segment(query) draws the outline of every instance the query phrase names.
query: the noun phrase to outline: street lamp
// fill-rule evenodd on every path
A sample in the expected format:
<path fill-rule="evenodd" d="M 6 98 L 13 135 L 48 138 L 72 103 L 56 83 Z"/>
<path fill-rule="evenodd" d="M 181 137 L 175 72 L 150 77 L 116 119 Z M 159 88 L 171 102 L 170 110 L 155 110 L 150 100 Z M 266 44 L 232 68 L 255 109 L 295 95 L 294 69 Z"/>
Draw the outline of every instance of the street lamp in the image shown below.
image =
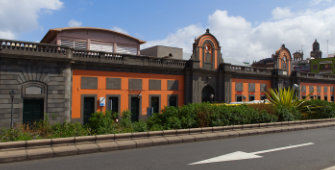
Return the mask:
<path fill-rule="evenodd" d="M 297 98 L 299 99 L 300 97 L 300 93 L 299 95 L 300 89 L 298 84 L 293 84 L 293 86 L 294 92 Z"/>
<path fill-rule="evenodd" d="M 212 104 L 214 101 L 214 94 L 211 94 L 210 97 Z"/>
<path fill-rule="evenodd" d="M 15 92 L 16 91 L 12 90 L 9 92 L 9 94 L 11 98 L 11 119 L 10 128 L 13 129 L 13 103 Z"/>

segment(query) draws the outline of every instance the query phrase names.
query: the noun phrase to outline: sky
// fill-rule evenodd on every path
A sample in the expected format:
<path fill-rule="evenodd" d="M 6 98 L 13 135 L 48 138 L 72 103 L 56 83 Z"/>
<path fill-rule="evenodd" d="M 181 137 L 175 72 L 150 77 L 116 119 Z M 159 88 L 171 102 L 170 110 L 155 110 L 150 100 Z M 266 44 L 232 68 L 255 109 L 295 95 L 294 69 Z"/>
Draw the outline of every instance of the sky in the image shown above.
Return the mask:
<path fill-rule="evenodd" d="M 188 59 L 191 54 L 194 39 L 204 33 L 207 27 L 219 41 L 224 61 L 236 64 L 255 61 L 269 57 L 284 43 L 291 52 L 304 51 L 304 58 L 309 57 L 313 42 L 317 38 L 324 57 L 327 57 L 327 53 L 335 53 L 335 0 L 233 0 L 139 0 L 17 0 L 0 0 L 0 38 L 38 42 L 42 39 L 49 29 L 55 28 L 81 26 L 96 27 L 110 29 L 128 34 L 147 42 L 141 48 L 157 45 L 164 45 L 183 48 L 185 55 L 184 59 Z"/>

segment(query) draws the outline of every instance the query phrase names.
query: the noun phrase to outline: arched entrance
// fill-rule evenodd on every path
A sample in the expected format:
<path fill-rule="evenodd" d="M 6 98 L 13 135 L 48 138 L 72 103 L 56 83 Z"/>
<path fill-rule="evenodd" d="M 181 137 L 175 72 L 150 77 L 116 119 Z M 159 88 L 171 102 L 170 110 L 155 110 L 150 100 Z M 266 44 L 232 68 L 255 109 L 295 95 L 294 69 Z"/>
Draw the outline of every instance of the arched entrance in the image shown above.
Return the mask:
<path fill-rule="evenodd" d="M 214 102 L 215 100 L 215 93 L 213 88 L 209 85 L 208 85 L 204 87 L 202 91 L 202 102 Z"/>
<path fill-rule="evenodd" d="M 47 85 L 42 82 L 34 81 L 30 81 L 23 84 L 22 89 L 23 105 L 23 109 L 22 122 L 25 124 L 31 124 L 35 122 L 37 122 L 41 120 L 44 120 L 44 114 L 46 110 L 46 103 Z"/>

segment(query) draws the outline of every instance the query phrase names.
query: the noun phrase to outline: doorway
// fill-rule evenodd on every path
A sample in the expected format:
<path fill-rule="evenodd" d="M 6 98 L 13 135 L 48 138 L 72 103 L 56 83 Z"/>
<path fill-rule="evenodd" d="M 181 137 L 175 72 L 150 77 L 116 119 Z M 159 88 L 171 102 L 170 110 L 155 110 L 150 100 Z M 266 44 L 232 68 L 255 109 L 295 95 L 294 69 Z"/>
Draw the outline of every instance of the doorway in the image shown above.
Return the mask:
<path fill-rule="evenodd" d="M 83 115 L 83 123 L 85 124 L 89 122 L 89 119 L 91 116 L 95 111 L 95 106 L 96 102 L 95 97 L 84 97 Z"/>
<path fill-rule="evenodd" d="M 38 121 L 43 120 L 44 116 L 44 99 L 24 99 L 23 106 L 23 123 L 26 124 L 31 124 Z"/>
<path fill-rule="evenodd" d="M 119 113 L 119 97 L 115 96 L 110 96 L 112 97 L 108 97 L 108 110 L 111 110 L 113 113 L 117 112 L 115 113 Z"/>
<path fill-rule="evenodd" d="M 130 104 L 131 106 L 131 121 L 134 122 L 138 121 L 139 120 L 140 108 L 140 98 L 136 96 L 132 97 L 131 98 Z"/>
<path fill-rule="evenodd" d="M 209 85 L 208 85 L 204 87 L 202 91 L 202 102 L 214 102 L 215 100 L 214 96 L 215 97 L 214 89 Z"/>
<path fill-rule="evenodd" d="M 150 104 L 152 109 L 153 107 L 153 113 L 159 113 L 160 111 L 160 97 L 158 96 L 151 96 L 150 99 Z"/>

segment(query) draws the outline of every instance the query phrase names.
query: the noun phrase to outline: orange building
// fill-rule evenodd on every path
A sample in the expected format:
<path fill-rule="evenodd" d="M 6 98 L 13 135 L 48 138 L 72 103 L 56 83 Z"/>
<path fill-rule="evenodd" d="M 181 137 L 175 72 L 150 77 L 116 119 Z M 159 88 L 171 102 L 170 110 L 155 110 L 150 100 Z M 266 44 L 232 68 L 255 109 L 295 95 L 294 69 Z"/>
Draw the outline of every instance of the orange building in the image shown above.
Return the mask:
<path fill-rule="evenodd" d="M 145 119 L 154 113 L 159 113 L 167 106 L 181 106 L 189 103 L 212 102 L 224 103 L 237 102 L 244 102 L 265 99 L 265 93 L 270 88 L 299 87 L 297 92 L 301 98 L 309 98 L 325 100 L 334 102 L 334 89 L 335 75 L 330 75 L 292 71 L 292 57 L 290 52 L 283 44 L 270 59 L 258 64 L 259 66 L 265 63 L 266 67 L 251 67 L 234 65 L 223 62 L 220 43 L 207 29 L 205 33 L 194 39 L 192 57 L 188 60 L 182 60 L 182 49 L 163 46 L 157 46 L 142 50 L 145 55 L 141 54 L 140 45 L 146 42 L 128 35 L 107 29 L 84 27 L 50 29 L 40 43 L 27 42 L 8 40 L 0 40 L 0 117 L 1 115 L 0 126 L 8 127 L 9 119 L 12 110 L 15 123 L 27 123 L 48 118 L 52 122 L 76 121 L 86 123 L 93 112 L 109 110 L 120 113 L 129 109 L 133 121 Z"/>

